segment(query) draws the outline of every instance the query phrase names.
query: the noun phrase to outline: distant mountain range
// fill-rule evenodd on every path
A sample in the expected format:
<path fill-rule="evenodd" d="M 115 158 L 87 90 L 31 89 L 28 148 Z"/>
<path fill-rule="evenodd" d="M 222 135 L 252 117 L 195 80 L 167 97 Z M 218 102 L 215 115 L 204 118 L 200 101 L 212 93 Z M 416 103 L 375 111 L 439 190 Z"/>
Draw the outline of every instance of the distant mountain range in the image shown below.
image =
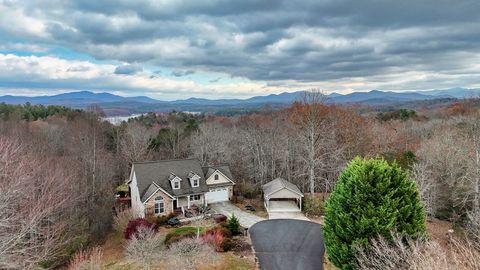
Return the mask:
<path fill-rule="evenodd" d="M 232 109 L 236 110 L 258 108 L 262 106 L 269 105 L 275 107 L 284 107 L 300 99 L 304 91 L 258 96 L 246 99 L 216 99 L 216 100 L 197 98 L 191 98 L 183 100 L 167 101 L 156 100 L 145 96 L 128 97 L 124 97 L 108 93 L 95 93 L 88 91 L 80 91 L 48 96 L 36 96 L 32 97 L 24 96 L 14 96 L 10 95 L 0 96 L 0 102 L 4 102 L 10 104 L 24 104 L 28 102 L 32 104 L 57 105 L 62 105 L 77 108 L 84 108 L 92 104 L 99 104 L 110 115 L 126 115 L 136 113 L 142 113 L 150 111 L 169 111 L 173 109 L 185 111 L 209 111 L 214 112 L 220 110 Z M 444 90 L 414 91 L 394 92 L 388 91 L 374 90 L 367 92 L 356 92 L 344 95 L 336 93 L 329 94 L 327 102 L 343 104 L 357 103 L 374 106 L 391 105 L 407 102 L 438 99 L 457 99 L 480 96 L 480 89 L 453 88 Z"/>

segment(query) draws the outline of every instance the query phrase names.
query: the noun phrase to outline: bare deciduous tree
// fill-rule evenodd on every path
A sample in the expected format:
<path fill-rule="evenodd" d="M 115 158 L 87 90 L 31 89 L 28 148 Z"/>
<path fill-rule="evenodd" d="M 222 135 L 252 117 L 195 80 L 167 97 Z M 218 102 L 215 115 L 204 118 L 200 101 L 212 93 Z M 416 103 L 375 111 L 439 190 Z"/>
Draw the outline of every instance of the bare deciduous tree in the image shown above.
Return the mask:
<path fill-rule="evenodd" d="M 417 188 L 427 216 L 429 218 L 435 217 L 438 207 L 437 202 L 438 198 L 438 184 L 433 177 L 428 165 L 425 162 L 415 163 L 412 169 L 411 176 L 417 184 Z"/>
<path fill-rule="evenodd" d="M 42 160 L 28 152 L 27 148 L 17 141 L 0 136 L 0 265 L 1 269 L 31 269 L 37 267 L 42 261 L 51 260 L 62 255 L 62 249 L 71 239 L 67 232 L 68 209 L 71 205 L 71 200 L 75 198 L 69 193 L 71 176 L 67 174 L 51 160 Z"/>
<path fill-rule="evenodd" d="M 191 238 L 186 238 L 171 244 L 167 252 L 168 259 L 165 263 L 172 268 L 183 270 L 197 269 L 202 265 L 204 266 L 213 264 L 218 258 L 214 247 L 208 244 L 202 243 L 201 239 Z"/>
<path fill-rule="evenodd" d="M 163 243 L 165 238 L 164 236 L 150 228 L 142 226 L 138 228 L 136 233 L 132 235 L 131 239 L 127 243 L 125 251 L 125 255 L 127 259 L 137 262 L 141 264 L 144 270 L 148 270 L 151 269 L 152 264 L 160 258 L 164 247 Z"/>
<path fill-rule="evenodd" d="M 465 270 L 480 269 L 480 246 L 476 243 L 467 239 L 451 239 L 449 248 L 445 248 L 433 241 L 407 240 L 397 236 L 391 241 L 384 238 L 372 239 L 371 244 L 368 248 L 360 248 L 356 256 L 358 264 L 358 269 L 371 270 L 392 270 L 396 269 L 413 270 L 448 270 L 452 269 Z"/>
<path fill-rule="evenodd" d="M 292 108 L 292 119 L 298 135 L 299 145 L 303 151 L 302 159 L 308 176 L 309 189 L 312 196 L 315 191 L 315 185 L 318 180 L 323 181 L 327 189 L 332 185 L 327 182 L 328 178 L 324 177 L 322 178 L 322 174 L 326 174 L 330 170 L 335 169 L 327 160 L 341 160 L 339 156 L 341 155 L 342 151 L 341 147 L 336 143 L 335 137 L 334 118 L 329 115 L 329 107 L 325 105 L 326 97 L 318 90 L 305 92 L 301 103 L 294 104 Z"/>
<path fill-rule="evenodd" d="M 154 137 L 153 131 L 139 123 L 135 122 L 127 125 L 124 132 L 120 138 L 120 147 L 122 155 L 126 161 L 130 164 L 137 161 L 140 161 L 146 158 L 150 152 L 149 147 L 149 141 Z"/>

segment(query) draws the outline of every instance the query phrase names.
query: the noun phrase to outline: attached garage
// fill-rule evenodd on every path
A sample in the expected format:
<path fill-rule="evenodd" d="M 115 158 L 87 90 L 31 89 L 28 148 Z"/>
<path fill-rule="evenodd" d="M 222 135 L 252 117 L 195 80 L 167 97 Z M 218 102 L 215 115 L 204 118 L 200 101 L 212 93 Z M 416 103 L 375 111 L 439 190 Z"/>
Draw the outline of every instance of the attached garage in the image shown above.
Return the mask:
<path fill-rule="evenodd" d="M 229 187 L 218 187 L 214 188 L 210 188 L 208 192 L 206 194 L 207 202 L 210 203 L 221 202 L 230 200 L 229 199 Z"/>
<path fill-rule="evenodd" d="M 302 199 L 304 196 L 303 194 L 296 185 L 281 178 L 277 178 L 273 180 L 262 186 L 263 191 L 264 195 L 264 201 L 265 207 L 268 212 L 276 212 L 274 211 L 283 212 L 300 212 L 302 207 Z"/>

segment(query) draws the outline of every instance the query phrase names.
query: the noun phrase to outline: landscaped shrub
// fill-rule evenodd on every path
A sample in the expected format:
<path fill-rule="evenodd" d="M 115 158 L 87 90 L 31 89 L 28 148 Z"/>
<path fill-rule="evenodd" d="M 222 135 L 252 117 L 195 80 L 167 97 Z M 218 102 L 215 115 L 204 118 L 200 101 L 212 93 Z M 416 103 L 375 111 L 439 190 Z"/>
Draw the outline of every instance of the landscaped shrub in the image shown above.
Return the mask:
<path fill-rule="evenodd" d="M 238 219 L 233 213 L 232 216 L 228 221 L 227 226 L 230 231 L 233 235 L 237 235 L 241 233 L 240 228 L 240 224 Z"/>
<path fill-rule="evenodd" d="M 252 250 L 251 245 L 246 241 L 245 241 L 243 237 L 238 237 L 231 239 L 232 240 L 228 243 L 230 246 L 228 250 L 231 251 L 233 251 L 235 255 L 240 256 L 248 256 L 248 254 L 251 254 Z"/>
<path fill-rule="evenodd" d="M 171 232 L 166 235 L 165 240 L 165 244 L 166 246 L 170 246 L 171 244 L 179 241 L 186 238 L 196 238 L 196 232 L 190 231 L 186 231 L 184 232 L 179 233 L 175 232 Z"/>
<path fill-rule="evenodd" d="M 205 232 L 201 235 L 201 237 L 202 241 L 207 244 L 214 246 L 216 251 L 219 252 L 224 251 L 222 244 L 226 238 L 220 230 L 210 230 Z"/>
<path fill-rule="evenodd" d="M 227 221 L 227 217 L 225 215 L 221 214 L 214 214 L 213 217 L 214 221 L 218 224 L 218 223 L 222 223 Z"/>
<path fill-rule="evenodd" d="M 233 247 L 234 243 L 232 239 L 233 238 L 224 238 L 222 243 L 221 244 L 221 249 L 225 252 L 226 252 L 230 251 Z"/>
<path fill-rule="evenodd" d="M 167 224 L 170 226 L 176 226 L 180 225 L 180 222 L 178 218 L 177 217 L 173 217 L 169 219 L 168 218 Z"/>
<path fill-rule="evenodd" d="M 175 217 L 175 214 L 171 213 L 169 215 L 159 216 L 156 217 L 156 223 L 159 227 L 160 226 L 168 225 L 168 220 L 170 220 L 170 219 Z"/>
<path fill-rule="evenodd" d="M 327 201 L 325 212 L 324 236 L 329 260 L 336 266 L 342 269 L 356 269 L 355 250 L 359 247 L 369 247 L 369 241 L 377 236 L 390 237 L 392 232 L 403 236 L 407 236 L 414 239 L 425 235 L 425 218 L 415 183 L 408 179 L 407 173 L 394 163 L 390 165 L 382 159 L 374 159 L 366 160 L 356 157 L 341 174 L 334 190 Z"/>
<path fill-rule="evenodd" d="M 128 223 L 127 227 L 124 232 L 124 236 L 126 239 L 130 239 L 133 234 L 137 233 L 139 227 L 142 226 L 147 228 L 151 228 L 154 232 L 158 231 L 158 227 L 156 223 L 149 222 L 149 221 L 143 218 L 138 218 L 133 220 L 132 220 Z"/>
<path fill-rule="evenodd" d="M 324 212 L 324 203 L 322 198 L 317 196 L 305 196 L 303 200 L 303 209 L 306 215 L 309 216 L 321 216 Z"/>
<path fill-rule="evenodd" d="M 231 238 L 232 236 L 232 234 L 229 229 L 223 226 L 216 226 L 214 227 L 209 229 L 204 232 L 205 233 L 210 233 L 218 231 L 225 237 L 227 238 Z"/>

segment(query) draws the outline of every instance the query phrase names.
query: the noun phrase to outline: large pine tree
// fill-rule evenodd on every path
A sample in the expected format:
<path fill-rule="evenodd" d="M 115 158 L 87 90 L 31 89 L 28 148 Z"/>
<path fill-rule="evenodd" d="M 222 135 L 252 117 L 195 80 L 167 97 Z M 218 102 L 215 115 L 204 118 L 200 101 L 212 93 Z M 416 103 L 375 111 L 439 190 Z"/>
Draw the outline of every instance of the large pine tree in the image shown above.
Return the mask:
<path fill-rule="evenodd" d="M 396 163 L 388 164 L 384 159 L 367 159 L 355 158 L 341 174 L 334 190 L 328 200 L 326 207 L 325 223 L 323 228 L 329 260 L 336 266 L 342 269 L 356 269 L 355 250 L 358 245 L 364 246 L 368 244 L 370 239 L 380 235 L 388 238 L 394 233 L 415 238 L 425 236 L 425 218 L 415 183 L 409 179 L 407 174 Z"/>

